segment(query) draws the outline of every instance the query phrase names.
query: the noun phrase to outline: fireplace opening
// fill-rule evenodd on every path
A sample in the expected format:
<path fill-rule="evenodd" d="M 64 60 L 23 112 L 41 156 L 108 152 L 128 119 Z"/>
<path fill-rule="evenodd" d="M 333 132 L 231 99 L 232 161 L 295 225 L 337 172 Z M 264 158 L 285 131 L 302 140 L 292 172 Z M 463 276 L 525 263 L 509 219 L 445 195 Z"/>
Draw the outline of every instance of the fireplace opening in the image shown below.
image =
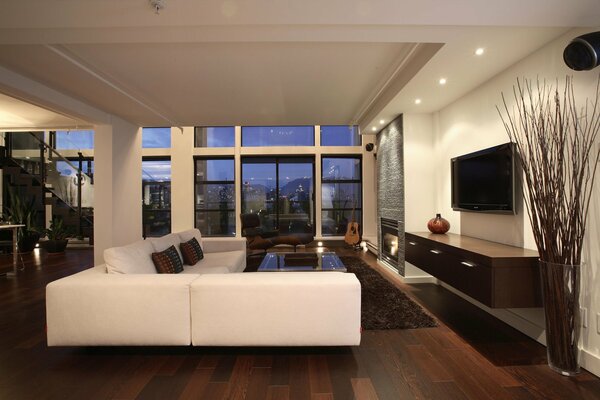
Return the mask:
<path fill-rule="evenodd" d="M 394 220 L 385 218 L 381 218 L 381 256 L 382 260 L 386 261 L 395 268 L 397 268 L 398 260 L 398 222 Z"/>

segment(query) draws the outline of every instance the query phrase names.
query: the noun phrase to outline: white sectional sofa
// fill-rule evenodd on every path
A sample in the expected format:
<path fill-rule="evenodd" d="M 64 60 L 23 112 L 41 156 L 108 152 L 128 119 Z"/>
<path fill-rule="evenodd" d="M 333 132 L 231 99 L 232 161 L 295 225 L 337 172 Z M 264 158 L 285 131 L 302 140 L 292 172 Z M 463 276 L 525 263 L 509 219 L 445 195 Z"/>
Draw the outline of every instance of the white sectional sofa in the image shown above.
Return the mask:
<path fill-rule="evenodd" d="M 190 230 L 107 250 L 104 254 L 105 263 L 68 277 L 49 283 L 46 290 L 48 346 L 122 345 L 273 346 L 359 345 L 360 341 L 360 284 L 354 274 L 335 272 L 321 272 L 241 273 L 246 267 L 245 239 L 201 238 L 199 230 Z M 196 236 L 201 244 L 205 258 L 193 266 L 186 266 L 181 274 L 157 274 L 151 259 L 151 252 L 164 250 L 172 244 L 178 249 L 180 243 Z"/>

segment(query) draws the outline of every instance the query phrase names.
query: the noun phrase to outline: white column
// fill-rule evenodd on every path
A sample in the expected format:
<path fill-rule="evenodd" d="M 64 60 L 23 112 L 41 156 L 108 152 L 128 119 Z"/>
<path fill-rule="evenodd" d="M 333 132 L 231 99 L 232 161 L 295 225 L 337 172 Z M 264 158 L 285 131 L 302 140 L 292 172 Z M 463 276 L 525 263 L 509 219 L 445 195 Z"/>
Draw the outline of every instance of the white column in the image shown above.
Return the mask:
<path fill-rule="evenodd" d="M 113 116 L 110 125 L 95 125 L 95 146 L 94 156 L 95 166 L 94 189 L 94 257 L 96 265 L 103 263 L 103 252 L 106 248 L 127 244 L 141 239 L 142 235 L 141 158 L 142 157 L 141 138 L 141 128 Z"/>
<path fill-rule="evenodd" d="M 171 131 L 171 232 L 177 232 L 194 228 L 195 224 L 194 203 L 194 161 L 193 157 L 194 153 L 194 127 L 184 127 L 182 133 L 181 129 L 174 127 Z"/>
<path fill-rule="evenodd" d="M 376 143 L 376 136 L 372 135 L 362 134 L 362 189 L 363 193 L 362 198 L 362 207 L 363 217 L 362 236 L 371 239 L 377 239 L 377 203 L 376 160 L 373 152 L 366 151 L 365 146 L 368 143 Z"/>

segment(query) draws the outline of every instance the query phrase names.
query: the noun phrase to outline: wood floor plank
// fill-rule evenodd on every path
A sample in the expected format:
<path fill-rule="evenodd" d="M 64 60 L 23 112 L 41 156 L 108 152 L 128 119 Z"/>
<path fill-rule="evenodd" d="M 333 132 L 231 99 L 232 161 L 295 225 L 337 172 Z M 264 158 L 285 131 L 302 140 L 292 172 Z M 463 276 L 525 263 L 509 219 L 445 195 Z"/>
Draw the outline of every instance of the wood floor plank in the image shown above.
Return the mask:
<path fill-rule="evenodd" d="M 245 399 L 248 400 L 263 400 L 268 389 L 270 377 L 271 369 L 263 367 L 256 367 L 252 368 L 252 369 Z"/>
<path fill-rule="evenodd" d="M 285 385 L 287 386 L 269 386 L 267 390 L 267 394 L 266 399 L 269 400 L 289 400 L 290 398 L 290 390 L 289 386 Z"/>
<path fill-rule="evenodd" d="M 203 394 L 213 374 L 214 369 L 204 368 L 196 369 L 191 376 L 187 384 L 182 392 L 179 397 L 179 400 L 195 400 L 201 398 L 200 396 Z"/>
<path fill-rule="evenodd" d="M 274 358 L 271 368 L 270 385 L 277 385 L 288 386 L 290 382 L 290 355 L 284 354 Z M 289 387 L 288 389 L 288 396 L 289 394 Z"/>
<path fill-rule="evenodd" d="M 219 358 L 212 377 L 211 380 L 213 382 L 228 382 L 230 379 L 233 372 L 234 366 L 236 363 L 236 356 L 232 354 L 224 355 Z"/>
<path fill-rule="evenodd" d="M 226 398 L 232 400 L 243 400 L 246 396 L 252 370 L 254 360 L 252 356 L 244 355 L 242 356 L 238 356 L 233 368 L 229 382 Z"/>
<path fill-rule="evenodd" d="M 226 399 L 228 397 L 226 396 L 228 389 L 228 383 L 224 382 L 208 382 L 203 393 L 198 399 L 222 400 Z"/>
<path fill-rule="evenodd" d="M 425 374 L 430 381 L 435 382 L 451 381 L 452 377 L 445 367 L 440 364 L 438 360 L 431 355 L 425 346 L 421 345 L 411 345 L 406 347 L 406 349 L 412 358 Z"/>
<path fill-rule="evenodd" d="M 388 370 L 392 369 L 392 373 L 401 371 L 396 367 L 396 371 L 391 367 L 387 368 L 382 359 L 381 360 L 377 351 L 377 345 L 371 341 L 371 343 L 361 347 L 358 353 L 361 360 L 367 370 L 377 394 L 380 399 L 391 399 L 396 398 L 407 399 L 411 399 L 415 398 L 408 386 L 403 380 L 398 380 L 391 376 Z"/>
<path fill-rule="evenodd" d="M 353 388 L 353 392 L 356 400 L 379 400 L 379 397 L 378 397 L 371 381 L 369 378 L 352 378 L 351 383 Z"/>
<path fill-rule="evenodd" d="M 114 398 L 121 400 L 135 399 L 161 367 L 165 361 L 165 357 L 146 357 L 140 366 L 128 380 L 123 385 Z"/>
<path fill-rule="evenodd" d="M 302 356 L 294 355 L 290 357 L 290 374 L 289 378 L 290 398 L 292 400 L 302 400 L 309 399 L 311 395 L 309 376 L 308 357 Z"/>
<path fill-rule="evenodd" d="M 328 367 L 334 398 L 339 399 L 351 399 L 353 396 L 353 392 L 352 379 L 357 378 L 366 378 L 366 374 L 364 368 L 361 370 L 353 353 L 351 351 L 343 354 L 332 354 L 327 356 Z"/>
<path fill-rule="evenodd" d="M 326 356 L 322 355 L 315 356 L 311 355 L 308 362 L 309 370 L 309 378 L 311 394 L 332 394 L 333 390 L 331 384 Z"/>

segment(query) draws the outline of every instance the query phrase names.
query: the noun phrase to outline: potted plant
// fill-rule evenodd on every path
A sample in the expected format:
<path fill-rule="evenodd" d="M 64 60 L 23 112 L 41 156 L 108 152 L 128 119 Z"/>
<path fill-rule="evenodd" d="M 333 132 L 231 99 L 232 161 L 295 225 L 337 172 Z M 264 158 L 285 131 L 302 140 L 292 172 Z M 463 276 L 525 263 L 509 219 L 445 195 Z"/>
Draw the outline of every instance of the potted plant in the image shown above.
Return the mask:
<path fill-rule="evenodd" d="M 562 92 L 557 86 L 549 85 L 544 82 L 518 81 L 514 90 L 514 104 L 511 108 L 502 94 L 504 109 L 498 109 L 508 135 L 515 144 L 523 171 L 525 186 L 523 196 L 540 258 L 539 263 L 546 321 L 546 334 L 548 361 L 550 367 L 561 374 L 570 376 L 579 372 L 578 358 L 579 324 L 579 291 L 582 248 L 595 175 L 600 159 L 600 148 L 594 147 L 600 131 L 600 79 L 596 87 L 595 98 L 590 102 L 586 100 L 585 107 L 579 108 L 575 102 L 572 79 L 567 77 Z"/>
<path fill-rule="evenodd" d="M 13 189 L 9 185 L 8 189 L 9 199 L 9 206 L 5 208 L 6 219 L 14 224 L 26 225 L 23 228 L 19 229 L 17 238 L 18 242 L 18 249 L 19 253 L 29 253 L 34 249 L 40 239 L 40 235 L 39 231 L 35 225 L 37 214 L 35 207 L 35 196 L 28 202 L 24 201 L 21 197 L 17 195 Z"/>
<path fill-rule="evenodd" d="M 49 228 L 45 229 L 45 234 L 48 240 L 44 242 L 44 247 L 48 253 L 59 253 L 64 252 L 67 246 L 70 233 L 68 228 L 64 226 L 62 218 L 56 217 L 52 219 L 52 220 Z"/>

